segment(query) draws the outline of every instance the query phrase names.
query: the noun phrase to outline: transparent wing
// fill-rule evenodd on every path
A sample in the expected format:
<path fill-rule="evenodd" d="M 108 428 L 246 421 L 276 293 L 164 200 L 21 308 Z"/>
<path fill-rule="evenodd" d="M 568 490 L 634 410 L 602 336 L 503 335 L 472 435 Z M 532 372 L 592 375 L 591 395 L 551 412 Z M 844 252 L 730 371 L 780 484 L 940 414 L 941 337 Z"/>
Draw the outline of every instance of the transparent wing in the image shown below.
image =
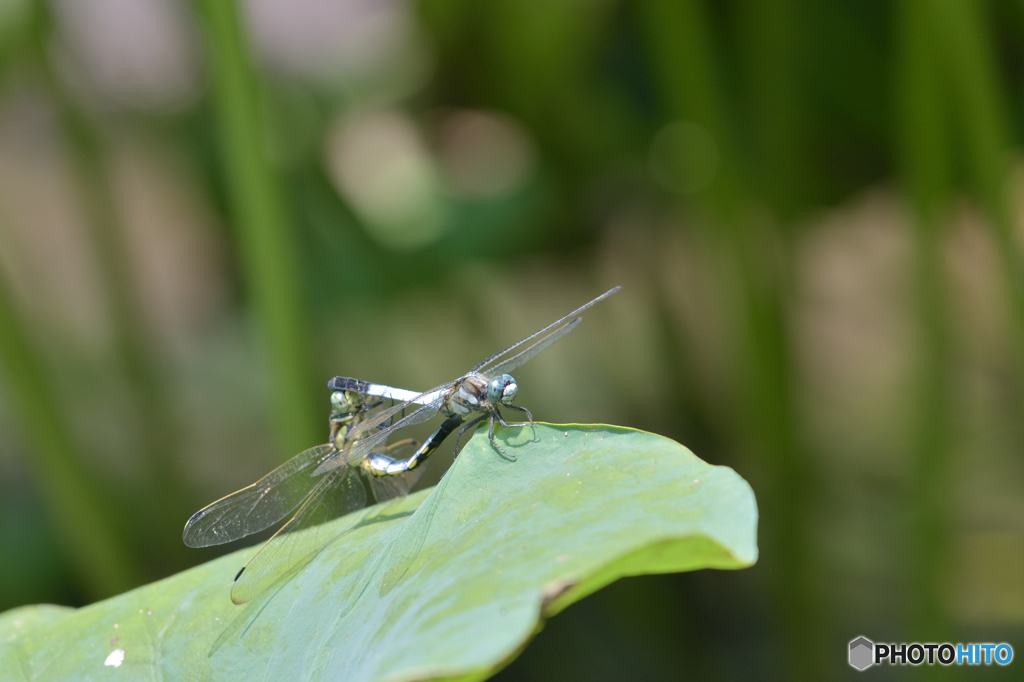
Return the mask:
<path fill-rule="evenodd" d="M 351 445 L 333 458 L 328 458 L 313 472 L 314 476 L 330 471 L 350 461 L 356 461 L 363 458 L 372 450 L 383 443 L 394 433 L 403 428 L 425 422 L 434 417 L 439 411 L 447 396 L 447 389 L 453 382 L 449 382 L 418 395 L 413 399 L 376 412 L 373 417 L 362 422 L 351 430 L 349 437 Z M 438 396 L 431 402 L 419 407 L 409 414 L 388 426 L 383 426 L 397 414 L 415 405 L 417 400 L 435 392 Z"/>
<path fill-rule="evenodd" d="M 238 573 L 231 590 L 231 599 L 236 605 L 248 602 L 282 579 L 292 575 L 311 561 L 319 551 L 339 534 L 337 526 L 325 523 L 332 519 L 362 508 L 366 500 L 366 493 L 361 480 L 352 467 L 345 467 L 331 472 L 322 478 L 296 514 L 260 548 Z"/>
<path fill-rule="evenodd" d="M 583 319 L 578 317 L 567 322 L 564 326 L 560 327 L 513 356 L 504 360 L 491 368 L 484 374 L 490 378 L 514 371 L 528 361 L 574 329 Z"/>
<path fill-rule="evenodd" d="M 426 462 L 415 469 L 401 474 L 383 477 L 370 476 L 371 489 L 377 502 L 382 503 L 395 498 L 407 496 L 426 468 Z"/>
<path fill-rule="evenodd" d="M 330 456 L 325 458 L 312 474 L 315 477 L 349 463 L 363 458 L 372 450 L 386 441 L 395 429 L 429 420 L 444 402 L 448 383 L 423 393 L 414 394 L 412 398 L 389 407 L 375 410 L 372 416 L 353 425 L 347 435 L 347 447 L 336 451 Z M 418 408 L 394 424 L 395 415 L 402 413 L 411 406 Z M 334 384 L 336 380 L 357 382 L 369 385 L 368 383 L 337 376 L 329 385 Z M 416 420 L 407 419 L 418 415 Z M 351 387 L 343 390 L 357 390 Z"/>
<path fill-rule="evenodd" d="M 186 524 L 183 534 L 184 543 L 190 547 L 203 547 L 231 542 L 264 529 L 278 522 L 295 509 L 319 482 L 312 472 L 337 452 L 328 443 L 305 450 L 296 455 L 253 484 L 216 501 L 194 514 Z"/>
<path fill-rule="evenodd" d="M 555 322 L 501 351 L 487 358 L 472 368 L 469 373 L 480 372 L 488 375 L 501 374 L 495 368 L 485 369 L 492 363 L 497 361 L 507 354 L 522 345 L 553 330 L 560 328 L 570 320 L 597 303 L 609 297 L 620 290 L 621 285 L 606 292 Z"/>
<path fill-rule="evenodd" d="M 423 462 L 416 469 L 396 475 L 383 477 L 367 476 L 375 499 L 379 504 L 391 499 L 408 496 L 409 492 L 424 471 L 427 463 Z M 399 460 L 411 455 L 417 447 L 416 441 L 409 439 L 402 442 L 392 444 L 386 448 L 386 455 Z"/>

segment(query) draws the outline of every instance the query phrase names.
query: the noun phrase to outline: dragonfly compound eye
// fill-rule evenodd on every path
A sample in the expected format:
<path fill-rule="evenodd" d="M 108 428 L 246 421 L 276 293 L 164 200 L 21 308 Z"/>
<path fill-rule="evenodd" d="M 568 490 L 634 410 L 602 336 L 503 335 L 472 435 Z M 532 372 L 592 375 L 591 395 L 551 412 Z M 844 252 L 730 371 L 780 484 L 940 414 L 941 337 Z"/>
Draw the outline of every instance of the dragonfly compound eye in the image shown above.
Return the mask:
<path fill-rule="evenodd" d="M 360 396 L 355 393 L 347 391 L 336 391 L 331 394 L 331 403 L 334 410 L 340 413 L 348 413 L 356 411 L 361 407 L 362 403 Z"/>
<path fill-rule="evenodd" d="M 518 392 L 518 387 L 514 379 L 511 375 L 505 374 L 500 378 L 502 385 L 500 400 L 503 403 L 507 405 L 512 403 Z"/>
<path fill-rule="evenodd" d="M 487 389 L 487 400 L 493 404 L 497 404 L 501 399 L 503 394 L 504 384 L 503 377 L 496 377 L 489 382 Z"/>

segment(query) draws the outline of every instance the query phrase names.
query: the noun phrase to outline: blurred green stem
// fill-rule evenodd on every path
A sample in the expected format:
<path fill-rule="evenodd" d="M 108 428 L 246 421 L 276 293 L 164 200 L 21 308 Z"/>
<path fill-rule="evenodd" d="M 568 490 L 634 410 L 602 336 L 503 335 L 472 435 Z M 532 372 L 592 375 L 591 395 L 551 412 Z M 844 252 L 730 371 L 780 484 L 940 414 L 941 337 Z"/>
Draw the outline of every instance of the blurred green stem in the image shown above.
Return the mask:
<path fill-rule="evenodd" d="M 317 438 L 316 417 L 324 411 L 312 402 L 307 361 L 309 350 L 295 239 L 289 228 L 282 201 L 281 189 L 267 154 L 268 136 L 258 95 L 257 80 L 236 0 L 194 0 L 203 20 L 212 74 L 213 95 L 218 121 L 222 160 L 230 203 L 237 230 L 247 287 L 262 329 L 271 364 L 278 435 L 285 456 L 308 446 Z"/>
<path fill-rule="evenodd" d="M 812 568 L 807 524 L 810 517 L 811 464 L 798 438 L 792 385 L 791 350 L 785 315 L 785 256 L 771 225 L 762 230 L 751 215 L 741 159 L 712 47 L 714 43 L 705 6 L 697 0 L 645 0 L 641 7 L 641 22 L 649 40 L 653 69 L 667 111 L 673 118 L 690 120 L 705 128 L 718 145 L 721 162 L 719 173 L 703 196 L 717 224 L 726 228 L 719 240 L 731 259 L 732 274 L 741 282 L 741 306 L 744 337 L 741 360 L 746 385 L 739 388 L 749 406 L 739 427 L 746 431 L 751 451 L 765 456 L 763 485 L 758 488 L 765 516 L 774 520 L 765 530 L 764 561 L 769 565 L 774 583 L 776 612 L 783 626 L 783 641 L 793 666 L 787 671 L 790 679 L 822 679 L 820 659 L 813 655 L 819 636 L 818 618 L 813 609 Z"/>
<path fill-rule="evenodd" d="M 108 519 L 104 517 L 96 486 L 81 465 L 81 461 L 61 419 L 61 410 L 48 385 L 4 282 L 0 276 L 0 358 L 28 433 L 36 445 L 35 456 L 29 459 L 38 487 L 54 517 L 54 526 L 89 595 L 95 599 L 124 591 L 140 582 L 140 574 Z"/>
<path fill-rule="evenodd" d="M 104 299 L 109 305 L 116 348 L 131 390 L 133 415 L 144 443 L 144 459 L 151 464 L 149 487 L 127 503 L 138 504 L 138 499 L 156 493 L 156 499 L 148 499 L 140 514 L 129 517 L 152 532 L 164 532 L 180 524 L 180 511 L 175 504 L 184 488 L 175 456 L 179 427 L 160 372 L 156 342 L 148 327 L 136 280 L 131 270 L 132 256 L 119 210 L 108 151 L 91 118 L 67 92 L 54 69 L 48 48 L 55 40 L 53 20 L 44 4 L 36 5 L 34 53 L 57 108 L 58 118 L 69 155 L 84 219 L 96 255 Z M 152 543 L 151 548 L 164 547 L 163 543 Z"/>
<path fill-rule="evenodd" d="M 177 433 L 175 413 L 168 398 L 156 355 L 157 344 L 147 325 L 137 282 L 131 271 L 132 258 L 118 209 L 107 152 L 90 120 L 51 77 L 52 84 L 72 162 L 79 198 L 84 208 L 85 222 L 95 247 L 105 298 L 110 305 L 116 347 L 132 390 L 133 403 L 148 458 L 154 465 L 152 476 L 157 488 L 169 492 L 181 491 L 180 477 L 175 458 Z"/>
<path fill-rule="evenodd" d="M 1008 175 L 1010 156 L 1010 137 L 1003 113 L 1007 108 L 998 79 L 995 58 L 989 46 L 996 44 L 986 25 L 985 4 L 968 0 L 931 0 L 925 4 L 934 16 L 934 57 L 943 67 L 951 103 L 965 146 L 964 150 L 975 192 L 994 229 L 1014 304 L 1017 327 L 1017 349 L 1019 370 L 1024 374 L 1024 257 L 1014 235 L 1014 222 L 1008 192 Z"/>
<path fill-rule="evenodd" d="M 949 314 L 942 267 L 942 227 L 947 221 L 953 183 L 947 99 L 943 97 L 936 19 L 928 0 L 905 0 L 900 7 L 897 31 L 901 56 L 897 88 L 898 117 L 904 182 L 915 207 L 916 269 L 916 291 L 921 331 L 920 376 L 909 547 L 911 552 L 910 573 L 904 576 L 911 595 L 911 621 L 908 634 L 931 641 L 944 641 L 949 635 L 943 600 L 943 568 L 948 565 L 950 461 L 951 456 L 950 399 Z"/>
<path fill-rule="evenodd" d="M 702 4 L 695 0 L 645 0 L 641 6 L 641 22 L 648 35 L 655 75 L 665 110 L 673 117 L 688 119 L 704 127 L 719 148 L 719 155 L 722 160 L 712 185 L 705 193 L 715 214 L 723 219 L 726 226 L 738 227 L 742 223 L 744 209 L 737 200 L 742 194 L 741 166 L 734 163 L 739 156 L 735 149 L 735 137 L 731 131 L 732 126 L 719 84 L 709 24 Z"/>
<path fill-rule="evenodd" d="M 744 0 L 738 6 L 741 40 L 737 41 L 744 49 L 747 88 L 750 92 L 748 112 L 752 121 L 751 132 L 758 159 L 756 178 L 761 191 L 778 216 L 784 220 L 792 217 L 798 205 L 802 204 L 807 171 L 802 128 L 805 124 L 805 114 L 799 83 L 800 42 L 803 37 L 798 21 L 798 3 L 793 0 Z"/>

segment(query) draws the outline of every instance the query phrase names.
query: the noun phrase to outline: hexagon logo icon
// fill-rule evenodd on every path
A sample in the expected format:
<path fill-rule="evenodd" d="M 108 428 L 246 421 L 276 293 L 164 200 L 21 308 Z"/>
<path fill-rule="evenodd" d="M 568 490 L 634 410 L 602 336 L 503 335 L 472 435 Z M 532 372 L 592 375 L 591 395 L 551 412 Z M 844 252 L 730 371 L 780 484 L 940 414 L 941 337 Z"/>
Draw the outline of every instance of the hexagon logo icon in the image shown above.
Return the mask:
<path fill-rule="evenodd" d="M 862 671 L 873 665 L 873 651 L 874 643 L 861 635 L 849 643 L 849 665 L 858 670 Z"/>

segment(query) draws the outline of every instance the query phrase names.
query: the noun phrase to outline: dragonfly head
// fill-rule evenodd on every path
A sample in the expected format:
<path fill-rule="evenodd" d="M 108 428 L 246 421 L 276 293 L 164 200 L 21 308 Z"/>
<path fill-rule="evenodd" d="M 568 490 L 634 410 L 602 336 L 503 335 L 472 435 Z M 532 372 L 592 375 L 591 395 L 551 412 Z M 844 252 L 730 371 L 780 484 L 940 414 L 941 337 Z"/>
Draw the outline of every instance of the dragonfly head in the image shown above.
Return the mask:
<path fill-rule="evenodd" d="M 513 377 L 508 374 L 504 374 L 493 379 L 489 383 L 487 389 L 487 398 L 489 402 L 496 405 L 500 403 L 507 405 L 511 405 L 516 396 L 518 391 L 518 387 Z"/>
<path fill-rule="evenodd" d="M 336 391 L 331 394 L 331 404 L 335 413 L 345 415 L 357 412 L 363 407 L 362 396 L 356 392 L 348 391 Z"/>

